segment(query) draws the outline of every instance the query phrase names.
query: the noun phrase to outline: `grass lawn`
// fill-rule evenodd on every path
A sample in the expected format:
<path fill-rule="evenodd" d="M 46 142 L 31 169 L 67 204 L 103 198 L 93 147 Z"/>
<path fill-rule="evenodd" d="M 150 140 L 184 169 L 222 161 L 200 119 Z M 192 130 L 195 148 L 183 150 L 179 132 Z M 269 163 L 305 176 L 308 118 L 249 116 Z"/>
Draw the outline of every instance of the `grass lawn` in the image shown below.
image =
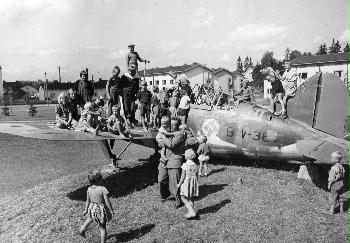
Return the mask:
<path fill-rule="evenodd" d="M 310 182 L 296 179 L 298 166 L 289 165 L 257 164 L 243 161 L 219 162 L 211 165 L 210 177 L 200 177 L 200 196 L 194 205 L 200 216 L 199 220 L 188 221 L 183 218 L 186 212 L 185 208 L 173 209 L 174 201 L 160 202 L 157 181 L 157 159 L 148 159 L 152 151 L 137 145 L 131 147 L 120 162 L 121 166 L 128 168 L 115 174 L 105 172 L 103 158 L 100 151 L 93 149 L 89 143 L 81 143 L 73 145 L 61 145 L 44 141 L 20 138 L 12 136 L 0 136 L 0 154 L 0 167 L 5 163 L 10 167 L 11 160 L 21 159 L 21 155 L 26 154 L 31 167 L 37 166 L 52 178 L 39 180 L 9 194 L 5 193 L 0 200 L 0 242 L 99 242 L 99 232 L 95 224 L 91 224 L 86 240 L 77 235 L 77 230 L 84 220 L 83 213 L 88 183 L 87 174 L 91 168 L 102 168 L 105 185 L 111 193 L 111 201 L 116 215 L 107 226 L 109 237 L 108 242 L 349 242 L 349 217 L 348 212 L 331 217 L 318 212 L 327 207 L 327 192 Z M 55 158 L 68 163 L 58 163 L 52 170 L 35 164 L 41 153 L 47 155 L 48 163 L 54 164 Z M 346 211 L 349 206 L 349 192 L 346 192 Z M 86 166 L 78 168 L 74 163 L 78 163 L 87 162 Z M 79 151 L 80 155 L 72 158 L 73 151 Z M 40 177 L 40 169 L 37 175 L 32 173 L 32 177 Z M 44 117 L 49 117 L 53 114 L 47 113 Z M 14 113 L 13 118 L 20 117 Z M 238 182 L 241 177 L 244 183 Z"/>

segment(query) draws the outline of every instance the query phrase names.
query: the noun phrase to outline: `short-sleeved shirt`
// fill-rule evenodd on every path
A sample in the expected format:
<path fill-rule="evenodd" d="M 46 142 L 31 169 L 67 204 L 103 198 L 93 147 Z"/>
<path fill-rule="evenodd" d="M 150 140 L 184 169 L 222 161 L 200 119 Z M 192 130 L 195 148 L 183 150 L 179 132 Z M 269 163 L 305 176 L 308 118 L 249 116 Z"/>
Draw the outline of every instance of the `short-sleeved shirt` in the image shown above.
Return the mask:
<path fill-rule="evenodd" d="M 208 156 L 210 151 L 209 148 L 208 144 L 204 143 L 203 143 L 199 145 L 197 152 L 198 155 L 201 155 Z"/>
<path fill-rule="evenodd" d="M 181 98 L 180 103 L 178 107 L 178 108 L 183 109 L 188 109 L 190 108 L 189 104 L 190 106 L 190 102 L 191 100 L 189 96 L 186 95 Z"/>
<path fill-rule="evenodd" d="M 138 99 L 140 103 L 147 104 L 147 105 L 151 104 L 152 98 L 152 93 L 148 90 L 143 90 L 139 91 L 137 95 L 137 99 Z"/>
<path fill-rule="evenodd" d="M 91 202 L 94 203 L 105 203 L 104 200 L 104 196 L 102 195 L 108 195 L 109 193 L 107 189 L 103 186 L 97 186 L 94 185 L 89 187 L 87 193 L 89 197 Z"/>
<path fill-rule="evenodd" d="M 330 172 L 329 171 L 329 176 L 328 181 L 330 182 L 334 182 L 342 180 L 345 174 L 345 172 L 344 168 L 340 163 L 336 163 L 336 164 L 332 166 Z"/>

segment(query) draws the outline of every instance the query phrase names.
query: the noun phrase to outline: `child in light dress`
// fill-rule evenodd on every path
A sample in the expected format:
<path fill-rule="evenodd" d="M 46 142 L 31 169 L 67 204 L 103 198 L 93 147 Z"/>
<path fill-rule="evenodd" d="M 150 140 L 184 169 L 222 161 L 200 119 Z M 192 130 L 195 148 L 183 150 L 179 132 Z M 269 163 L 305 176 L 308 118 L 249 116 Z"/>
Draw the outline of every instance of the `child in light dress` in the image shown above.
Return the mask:
<path fill-rule="evenodd" d="M 174 90 L 176 91 L 173 91 L 172 96 L 173 97 L 169 98 L 169 110 L 172 118 L 173 117 L 177 117 L 177 108 L 179 104 L 179 102 L 178 91 Z"/>
<path fill-rule="evenodd" d="M 151 119 L 153 122 L 153 128 L 155 129 L 159 127 L 160 127 L 161 120 L 160 107 L 159 86 L 155 86 L 153 89 L 153 95 L 151 101 Z"/>
<path fill-rule="evenodd" d="M 196 158 L 196 154 L 193 149 L 187 149 L 185 152 L 185 156 L 186 162 L 181 166 L 182 170 L 181 178 L 177 186 L 180 190 L 181 199 L 184 204 L 188 210 L 188 212 L 185 216 L 186 219 L 191 219 L 196 217 L 197 215 L 194 209 L 194 198 L 199 196 L 198 173 L 198 167 L 194 160 Z"/>
<path fill-rule="evenodd" d="M 56 126 L 61 129 L 67 129 L 71 128 L 73 120 L 72 111 L 72 110 L 71 106 L 69 102 L 69 97 L 67 93 L 65 91 L 58 96 L 58 103 L 55 108 L 56 118 Z"/>
<path fill-rule="evenodd" d="M 337 203 L 339 202 L 340 212 L 343 212 L 343 200 L 342 196 L 344 183 L 343 180 L 345 173 L 344 167 L 341 165 L 342 156 L 341 152 L 337 151 L 331 154 L 331 162 L 334 163 L 334 164 L 329 172 L 328 185 L 328 189 L 330 190 L 329 197 L 330 208 L 329 211 L 323 211 L 326 213 L 332 215 L 334 215 L 335 208 Z"/>
<path fill-rule="evenodd" d="M 100 230 L 101 238 L 101 242 L 106 242 L 106 238 L 107 234 L 106 229 L 106 223 L 111 220 L 114 215 L 114 213 L 109 197 L 109 193 L 107 189 L 103 186 L 101 186 L 102 176 L 99 171 L 93 171 L 89 173 L 88 179 L 91 185 L 87 191 L 87 199 L 85 209 L 83 215 L 88 215 L 84 223 L 79 230 L 79 234 L 85 238 L 85 233 L 87 228 L 93 220 L 98 224 Z"/>
<path fill-rule="evenodd" d="M 199 176 L 203 175 L 201 174 L 203 166 L 204 168 L 204 176 L 208 176 L 208 169 L 207 164 L 209 160 L 209 147 L 207 143 L 207 137 L 205 136 L 202 136 L 198 137 L 199 146 L 197 151 L 198 157 L 199 163 L 200 161 L 199 172 Z"/>

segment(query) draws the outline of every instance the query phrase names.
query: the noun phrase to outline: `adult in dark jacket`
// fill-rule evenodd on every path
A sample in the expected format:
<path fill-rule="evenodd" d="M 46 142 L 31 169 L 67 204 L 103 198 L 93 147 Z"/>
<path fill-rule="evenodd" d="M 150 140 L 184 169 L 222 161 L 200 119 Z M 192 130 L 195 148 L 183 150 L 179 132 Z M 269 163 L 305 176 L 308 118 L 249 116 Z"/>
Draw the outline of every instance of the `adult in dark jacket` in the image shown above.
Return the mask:
<path fill-rule="evenodd" d="M 160 185 L 160 192 L 162 200 L 163 201 L 172 194 L 175 198 L 176 202 L 175 207 L 178 208 L 183 205 L 180 198 L 179 192 L 177 188 L 177 184 L 179 183 L 181 175 L 181 166 L 183 162 L 183 155 L 185 148 L 186 136 L 184 132 L 179 130 L 179 127 L 181 123 L 178 118 L 172 118 L 171 123 L 171 130 L 174 134 L 174 136 L 167 138 L 164 134 L 160 134 L 157 137 L 158 146 L 166 148 L 166 156 L 168 159 L 167 163 L 161 160 L 158 167 L 158 181 Z"/>
<path fill-rule="evenodd" d="M 80 72 L 80 79 L 76 82 L 76 86 L 77 94 L 79 98 L 80 102 L 79 101 L 79 105 L 82 109 L 86 102 L 92 102 L 92 98 L 94 94 L 94 87 L 91 81 L 88 80 L 88 74 L 86 70 L 84 70 Z"/>

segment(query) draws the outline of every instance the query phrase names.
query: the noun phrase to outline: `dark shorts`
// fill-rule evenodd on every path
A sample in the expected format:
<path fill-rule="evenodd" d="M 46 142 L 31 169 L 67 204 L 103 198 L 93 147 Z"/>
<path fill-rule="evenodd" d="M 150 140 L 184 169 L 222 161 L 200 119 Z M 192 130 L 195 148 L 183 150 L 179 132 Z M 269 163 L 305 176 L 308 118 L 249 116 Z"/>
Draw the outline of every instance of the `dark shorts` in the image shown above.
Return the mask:
<path fill-rule="evenodd" d="M 334 203 L 340 198 L 343 192 L 343 184 L 344 186 L 342 179 L 341 181 L 337 181 L 332 184 L 330 188 L 330 201 Z"/>
<path fill-rule="evenodd" d="M 273 99 L 278 93 L 284 93 L 284 89 L 282 84 L 280 80 L 277 80 L 271 83 L 272 88 L 271 89 L 271 95 Z"/>
<path fill-rule="evenodd" d="M 188 116 L 189 110 L 190 109 L 184 109 L 178 108 L 177 115 L 180 116 Z"/>
<path fill-rule="evenodd" d="M 139 106 L 140 114 L 141 116 L 145 116 L 146 114 L 150 114 L 150 105 L 148 104 L 140 103 Z"/>

